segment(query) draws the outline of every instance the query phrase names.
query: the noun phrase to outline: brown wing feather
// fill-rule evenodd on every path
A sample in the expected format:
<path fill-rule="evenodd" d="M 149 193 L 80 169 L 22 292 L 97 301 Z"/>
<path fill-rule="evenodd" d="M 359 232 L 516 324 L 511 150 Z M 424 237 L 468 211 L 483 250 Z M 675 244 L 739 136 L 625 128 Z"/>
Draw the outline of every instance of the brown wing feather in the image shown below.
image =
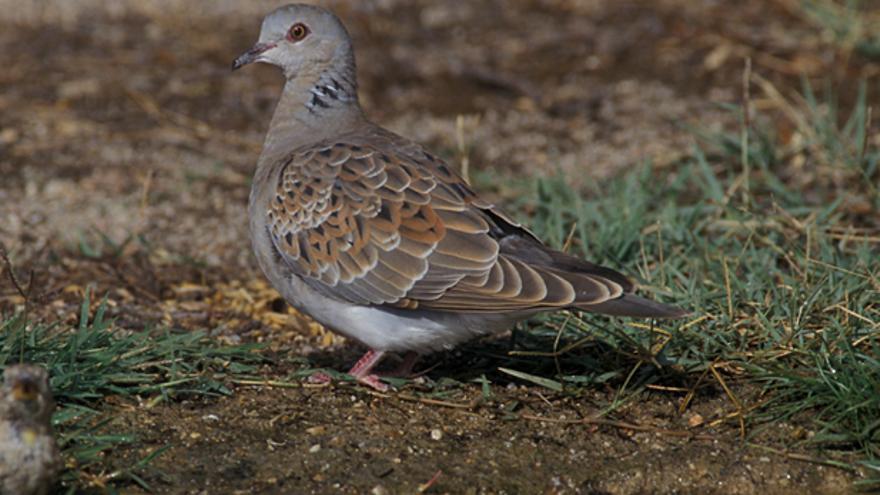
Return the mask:
<path fill-rule="evenodd" d="M 614 271 L 547 248 L 530 233 L 480 198 L 444 163 L 416 145 L 382 130 L 371 136 L 354 136 L 294 153 L 281 170 L 276 195 L 268 211 L 270 230 L 275 246 L 293 270 L 319 291 L 353 303 L 452 311 L 487 312 L 522 312 L 571 307 L 624 314 L 633 300 L 638 305 L 642 299 L 624 299 L 635 288 L 629 279 Z"/>
<path fill-rule="evenodd" d="M 359 304 L 397 304 L 404 299 L 413 300 L 436 299 L 467 276 L 487 272 L 496 261 L 500 245 L 488 235 L 490 224 L 469 207 L 465 198 L 455 187 L 440 182 L 430 170 L 428 157 L 423 164 L 408 155 L 395 154 L 376 145 L 359 144 L 355 141 L 330 144 L 293 154 L 281 173 L 277 193 L 269 208 L 270 230 L 275 246 L 295 271 L 320 290 Z M 434 191 L 442 200 L 433 202 Z"/>

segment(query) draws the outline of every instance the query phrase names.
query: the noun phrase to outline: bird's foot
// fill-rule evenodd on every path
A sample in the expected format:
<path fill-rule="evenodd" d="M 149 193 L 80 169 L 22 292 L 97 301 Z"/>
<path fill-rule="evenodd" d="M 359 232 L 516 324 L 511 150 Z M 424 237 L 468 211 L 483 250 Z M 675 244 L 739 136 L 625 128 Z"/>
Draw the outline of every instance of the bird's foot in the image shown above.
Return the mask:
<path fill-rule="evenodd" d="M 355 378 L 359 383 L 366 385 L 380 392 L 387 392 L 391 387 L 387 384 L 381 381 L 381 377 L 396 377 L 409 378 L 413 376 L 412 369 L 418 357 L 417 353 L 413 351 L 407 352 L 398 368 L 390 372 L 380 374 L 372 373 L 373 368 L 379 363 L 384 356 L 385 351 L 376 351 L 370 350 L 361 357 L 349 371 L 348 374 Z M 316 372 L 307 378 L 308 383 L 321 384 L 332 383 L 332 378 L 327 374 L 323 372 Z"/>
<path fill-rule="evenodd" d="M 370 375 L 356 377 L 359 383 L 366 385 L 380 392 L 387 392 L 391 387 L 391 386 L 381 381 L 380 376 L 376 374 L 368 374 Z"/>
<path fill-rule="evenodd" d="M 369 350 L 362 356 L 348 372 L 353 377 L 359 382 L 379 391 L 384 392 L 388 390 L 389 386 L 381 381 L 379 375 L 372 373 L 372 369 L 379 363 L 384 356 L 385 351 L 379 351 Z"/>
<path fill-rule="evenodd" d="M 332 382 L 332 377 L 326 373 L 320 371 L 312 373 L 307 379 L 307 382 L 313 384 L 328 384 Z"/>
<path fill-rule="evenodd" d="M 382 381 L 380 375 L 374 374 L 367 374 L 369 375 L 358 376 L 354 376 L 359 383 L 366 385 L 378 391 L 383 392 L 389 390 L 390 386 Z M 315 372 L 306 379 L 309 384 L 330 384 L 333 380 L 331 376 L 323 372 Z"/>

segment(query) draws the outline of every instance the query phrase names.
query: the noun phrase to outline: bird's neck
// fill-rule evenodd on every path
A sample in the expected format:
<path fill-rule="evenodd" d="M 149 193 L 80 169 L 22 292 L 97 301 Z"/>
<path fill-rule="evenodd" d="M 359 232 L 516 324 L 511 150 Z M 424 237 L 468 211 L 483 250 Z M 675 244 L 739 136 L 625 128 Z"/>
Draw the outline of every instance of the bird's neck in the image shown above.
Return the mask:
<path fill-rule="evenodd" d="M 303 73 L 287 80 L 271 121 L 259 162 L 273 162 L 292 150 L 304 145 L 312 144 L 343 133 L 361 123 L 365 118 L 358 102 L 356 80 L 352 71 L 328 69 L 318 73 Z"/>

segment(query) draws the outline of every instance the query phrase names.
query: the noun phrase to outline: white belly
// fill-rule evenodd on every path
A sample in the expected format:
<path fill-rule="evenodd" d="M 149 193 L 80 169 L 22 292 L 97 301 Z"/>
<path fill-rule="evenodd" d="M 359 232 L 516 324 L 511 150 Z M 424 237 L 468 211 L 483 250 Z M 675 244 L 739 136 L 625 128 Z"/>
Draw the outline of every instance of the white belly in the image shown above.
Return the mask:
<path fill-rule="evenodd" d="M 378 308 L 373 306 L 352 305 L 327 297 L 311 288 L 295 275 L 290 275 L 285 282 L 273 283 L 289 303 L 332 330 L 362 343 L 374 350 L 395 351 L 416 351 L 421 353 L 449 349 L 462 342 L 479 336 L 504 331 L 522 317 L 492 314 L 465 314 L 444 312 Z"/>

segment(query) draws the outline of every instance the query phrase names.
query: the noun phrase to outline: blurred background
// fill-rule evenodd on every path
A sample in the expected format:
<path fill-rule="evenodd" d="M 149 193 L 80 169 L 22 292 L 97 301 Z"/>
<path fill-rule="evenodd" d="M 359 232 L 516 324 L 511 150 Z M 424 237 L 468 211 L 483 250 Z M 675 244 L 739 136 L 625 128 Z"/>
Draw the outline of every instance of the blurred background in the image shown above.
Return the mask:
<path fill-rule="evenodd" d="M 588 198 L 602 197 L 607 181 L 646 167 L 671 184 L 680 175 L 710 168 L 684 169 L 708 136 L 722 136 L 707 153 L 715 174 L 733 177 L 739 170 L 738 142 L 745 100 L 750 115 L 744 122 L 772 136 L 774 169 L 792 196 L 816 205 L 839 200 L 841 214 L 875 253 L 878 221 L 876 133 L 870 108 L 878 104 L 877 77 L 880 66 L 880 2 L 820 0 L 570 0 L 467 1 L 321 1 L 341 17 L 355 40 L 362 104 L 373 120 L 431 148 L 457 167 L 466 163 L 471 181 L 489 197 L 533 219 L 541 207 L 517 201 L 535 179 L 560 179 Z M 258 272 L 247 235 L 246 204 L 252 172 L 282 79 L 274 68 L 256 65 L 231 74 L 231 61 L 255 42 L 264 13 L 286 2 L 213 0 L 0 0 L 0 241 L 39 297 L 27 307 L 32 320 L 75 326 L 97 310 L 102 296 L 116 331 L 135 332 L 160 326 L 208 331 L 214 340 L 232 345 L 259 341 L 293 356 L 334 347 L 340 341 L 285 306 Z M 28 299 L 1 275 L 0 308 L 9 315 Z M 713 194 L 702 203 L 725 203 L 741 189 L 736 179 L 719 186 L 709 181 Z M 845 491 L 835 474 L 812 470 L 798 478 Z M 729 285 L 714 292 L 721 312 L 735 318 Z M 611 493 L 635 493 L 639 487 L 628 479 L 599 487 Z M 757 480 L 739 472 L 736 481 L 759 491 L 770 474 Z M 262 392 L 242 399 L 259 401 L 256 410 L 277 412 Z M 356 350 L 321 362 L 340 370 Z M 835 167 L 845 159 L 867 164 L 862 172 Z M 78 481 L 92 487 L 111 481 L 91 473 Z M 426 470 L 400 485 L 411 489 L 431 476 Z M 661 469 L 646 479 L 676 482 Z M 320 488 L 316 467 L 301 466 Z M 680 279 L 667 294 L 688 292 Z M 641 266 L 637 243 L 629 267 Z M 132 446 L 127 460 L 148 452 Z M 170 413 L 150 413 L 159 425 Z M 652 238 L 660 235 L 637 226 L 636 231 Z M 766 142 L 752 136 L 758 154 Z M 186 438 L 190 424 L 172 433 Z M 555 242 L 565 241 L 566 223 Z M 834 138 L 853 135 L 841 146 Z M 706 278 L 721 281 L 721 270 Z M 201 411 L 187 417 L 198 423 Z"/>
<path fill-rule="evenodd" d="M 460 134 L 474 169 L 499 174 L 566 174 L 581 185 L 646 160 L 663 168 L 691 151 L 693 127 L 737 125 L 718 104 L 740 104 L 744 59 L 751 56 L 754 72 L 783 88 L 801 88 L 801 77 L 833 82 L 841 96 L 852 101 L 860 80 L 877 74 L 876 12 L 854 12 L 828 0 L 764 0 L 528 1 L 412 2 L 408 1 L 326 2 L 343 17 L 356 42 L 363 105 L 375 120 L 457 160 Z M 3 176 L 0 233 L 9 250 L 29 255 L 94 237 L 95 229 L 119 243 L 134 232 L 156 242 L 170 253 L 188 253 L 214 266 L 252 268 L 246 244 L 244 213 L 247 184 L 282 80 L 273 68 L 262 66 L 232 75 L 229 62 L 256 40 L 262 15 L 283 1 L 1 1 L 3 74 L 0 78 L 0 172 Z"/>

